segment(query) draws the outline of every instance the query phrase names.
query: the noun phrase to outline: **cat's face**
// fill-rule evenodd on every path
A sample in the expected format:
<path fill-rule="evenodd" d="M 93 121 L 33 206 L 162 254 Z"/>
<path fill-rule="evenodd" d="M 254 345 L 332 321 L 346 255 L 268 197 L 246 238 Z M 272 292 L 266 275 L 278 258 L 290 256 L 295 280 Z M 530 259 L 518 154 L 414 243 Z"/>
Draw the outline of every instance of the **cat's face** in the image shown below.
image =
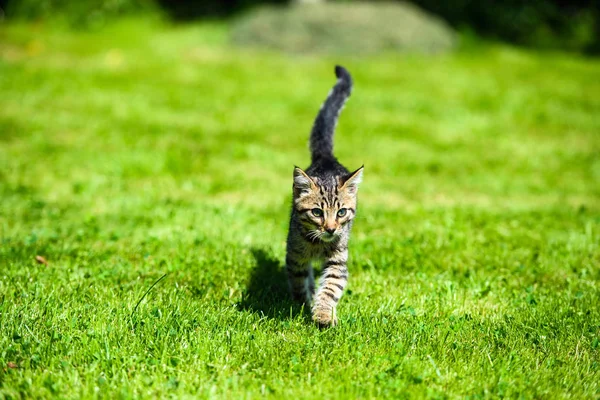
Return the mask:
<path fill-rule="evenodd" d="M 310 177 L 297 166 L 294 171 L 294 206 L 299 216 L 300 223 L 309 231 L 309 239 L 318 239 L 325 242 L 333 241 L 342 234 L 344 225 L 348 224 L 355 216 L 356 210 L 358 185 L 362 178 L 363 167 L 345 177 L 341 177 L 335 182 L 320 182 L 318 178 Z"/>

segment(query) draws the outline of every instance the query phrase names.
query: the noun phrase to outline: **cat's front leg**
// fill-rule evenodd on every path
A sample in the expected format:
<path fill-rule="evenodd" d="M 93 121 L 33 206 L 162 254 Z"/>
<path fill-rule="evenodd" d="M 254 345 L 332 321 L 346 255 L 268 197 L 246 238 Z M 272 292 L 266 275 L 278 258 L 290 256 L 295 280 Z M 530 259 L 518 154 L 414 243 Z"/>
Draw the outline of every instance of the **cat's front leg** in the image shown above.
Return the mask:
<path fill-rule="evenodd" d="M 338 303 L 342 295 L 348 279 L 348 273 L 346 265 L 348 256 L 346 250 L 334 252 L 331 256 L 326 259 L 323 272 L 312 309 L 312 318 L 319 326 L 324 327 L 334 326 L 337 324 L 336 309 Z"/>
<path fill-rule="evenodd" d="M 290 288 L 293 300 L 310 306 L 314 291 L 314 278 L 313 271 L 310 260 L 300 257 L 300 252 L 288 247 L 288 252 L 286 258 L 286 269 Z"/>

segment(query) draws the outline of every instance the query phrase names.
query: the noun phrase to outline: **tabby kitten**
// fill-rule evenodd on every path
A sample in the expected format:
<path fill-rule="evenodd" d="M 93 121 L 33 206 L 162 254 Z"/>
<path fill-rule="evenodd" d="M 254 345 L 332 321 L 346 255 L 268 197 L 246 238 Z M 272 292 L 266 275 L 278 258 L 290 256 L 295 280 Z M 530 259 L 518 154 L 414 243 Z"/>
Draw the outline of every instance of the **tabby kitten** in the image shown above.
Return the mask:
<path fill-rule="evenodd" d="M 340 66 L 335 66 L 335 72 L 338 80 L 319 111 L 313 126 L 310 138 L 310 146 L 312 162 L 309 168 L 304 171 L 296 166 L 294 170 L 293 195 L 293 204 L 287 243 L 286 268 L 291 291 L 294 300 L 310 305 L 312 301 L 312 319 L 322 327 L 337 325 L 336 307 L 341 297 L 348 278 L 347 264 L 349 235 L 356 212 L 358 186 L 362 177 L 363 167 L 351 173 L 339 163 L 333 154 L 333 135 L 339 115 L 352 90 L 352 79 L 347 70 Z M 319 286 L 315 293 L 314 273 L 311 264 L 312 260 L 321 260 L 323 264 L 323 271 Z"/>

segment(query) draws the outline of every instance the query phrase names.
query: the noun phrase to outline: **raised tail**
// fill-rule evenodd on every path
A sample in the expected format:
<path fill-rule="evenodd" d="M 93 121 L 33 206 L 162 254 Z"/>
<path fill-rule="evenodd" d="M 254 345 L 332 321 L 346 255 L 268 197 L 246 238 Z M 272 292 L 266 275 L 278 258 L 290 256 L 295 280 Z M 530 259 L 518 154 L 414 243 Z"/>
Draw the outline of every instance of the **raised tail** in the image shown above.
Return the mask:
<path fill-rule="evenodd" d="M 323 104 L 315 120 L 310 137 L 310 146 L 312 161 L 314 162 L 320 159 L 329 158 L 333 158 L 333 137 L 338 118 L 341 111 L 352 90 L 352 79 L 350 74 L 344 67 L 336 66 L 335 73 L 338 79 L 336 83 Z"/>

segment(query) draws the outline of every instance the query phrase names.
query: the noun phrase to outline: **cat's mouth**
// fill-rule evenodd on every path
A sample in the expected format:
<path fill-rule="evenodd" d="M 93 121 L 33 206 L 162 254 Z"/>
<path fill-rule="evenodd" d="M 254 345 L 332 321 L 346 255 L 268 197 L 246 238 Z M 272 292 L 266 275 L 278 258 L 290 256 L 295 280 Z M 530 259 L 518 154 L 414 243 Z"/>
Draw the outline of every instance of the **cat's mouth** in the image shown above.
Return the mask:
<path fill-rule="evenodd" d="M 336 235 L 331 233 L 325 232 L 320 236 L 321 241 L 329 243 L 329 242 L 333 242 L 336 238 Z"/>

